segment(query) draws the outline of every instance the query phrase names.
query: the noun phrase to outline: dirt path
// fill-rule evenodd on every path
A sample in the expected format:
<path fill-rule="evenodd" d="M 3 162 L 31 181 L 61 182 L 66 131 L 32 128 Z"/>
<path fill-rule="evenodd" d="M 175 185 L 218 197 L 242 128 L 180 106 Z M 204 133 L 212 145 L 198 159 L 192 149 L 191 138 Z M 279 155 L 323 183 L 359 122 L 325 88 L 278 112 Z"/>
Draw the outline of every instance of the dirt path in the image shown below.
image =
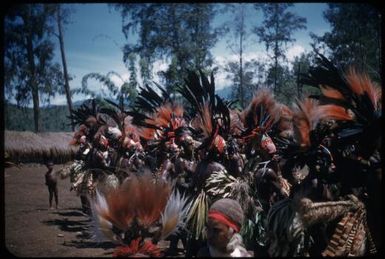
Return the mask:
<path fill-rule="evenodd" d="M 5 220 L 5 245 L 7 250 L 13 255 L 20 257 L 111 257 L 115 246 L 112 242 L 96 242 L 91 237 L 90 219 L 82 213 L 80 199 L 74 192 L 70 192 L 70 182 L 69 178 L 62 180 L 59 178 L 58 184 L 59 198 L 59 209 L 49 210 L 48 190 L 45 184 L 45 179 L 44 175 L 47 169 L 44 165 L 34 164 L 29 164 L 21 167 L 5 168 L 4 173 L 5 195 L 4 200 Z M 162 248 L 167 248 L 170 241 L 161 241 L 158 245 Z M 182 247 L 179 247 L 177 255 L 172 257 L 180 257 L 184 256 Z M 62 165 L 54 165 L 54 170 L 62 169 Z"/>
<path fill-rule="evenodd" d="M 5 196 L 5 245 L 9 252 L 16 256 L 27 257 L 111 257 L 114 245 L 109 242 L 97 243 L 90 238 L 89 229 L 90 220 L 81 211 L 81 205 L 80 200 L 74 192 L 70 192 L 70 187 L 69 178 L 63 180 L 59 180 L 58 186 L 59 192 L 59 209 L 55 210 L 50 210 L 48 200 L 48 190 L 44 183 L 45 166 L 33 164 L 18 168 L 8 168 L 4 170 Z M 62 167 L 61 165 L 55 165 L 54 169 L 58 169 Z"/>

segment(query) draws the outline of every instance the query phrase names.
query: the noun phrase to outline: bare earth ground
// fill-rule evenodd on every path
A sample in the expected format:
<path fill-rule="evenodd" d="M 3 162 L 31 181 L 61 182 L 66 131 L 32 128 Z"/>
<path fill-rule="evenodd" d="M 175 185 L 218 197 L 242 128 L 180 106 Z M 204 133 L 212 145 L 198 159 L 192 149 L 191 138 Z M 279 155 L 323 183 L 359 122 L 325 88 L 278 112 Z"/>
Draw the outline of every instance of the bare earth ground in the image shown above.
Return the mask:
<path fill-rule="evenodd" d="M 34 164 L 29 164 L 18 168 L 16 167 L 4 169 L 4 179 L 5 189 L 4 193 L 5 227 L 5 245 L 7 250 L 12 254 L 19 257 L 111 257 L 115 246 L 110 242 L 105 242 L 99 243 L 93 240 L 90 236 L 90 219 L 82 213 L 80 199 L 74 192 L 70 192 L 70 182 L 68 178 L 58 181 L 59 201 L 59 209 L 49 210 L 48 190 L 45 184 L 44 175 L 47 169 L 44 165 Z M 169 244 L 167 240 L 159 244 L 161 247 L 165 247 Z M 63 165 L 55 165 L 54 170 L 60 169 Z"/>

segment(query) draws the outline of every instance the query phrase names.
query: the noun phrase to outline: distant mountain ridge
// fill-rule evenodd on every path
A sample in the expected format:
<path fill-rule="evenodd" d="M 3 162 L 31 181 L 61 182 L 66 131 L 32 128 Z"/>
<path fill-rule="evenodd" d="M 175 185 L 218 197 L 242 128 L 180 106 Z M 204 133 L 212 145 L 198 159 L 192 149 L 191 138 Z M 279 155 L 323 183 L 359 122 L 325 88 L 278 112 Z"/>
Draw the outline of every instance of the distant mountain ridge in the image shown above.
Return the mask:
<path fill-rule="evenodd" d="M 232 88 L 231 86 L 228 86 L 224 87 L 218 90 L 216 90 L 216 94 L 221 97 L 225 99 L 231 99 Z"/>
<path fill-rule="evenodd" d="M 71 128 L 69 124 L 70 122 L 67 117 L 69 114 L 68 107 L 65 105 L 56 106 L 44 107 L 40 107 L 40 128 L 42 132 L 70 132 Z M 19 131 L 34 131 L 34 127 L 33 108 L 21 108 L 14 104 L 4 103 L 4 127 L 6 130 Z"/>
<path fill-rule="evenodd" d="M 50 104 L 52 105 L 47 105 L 40 108 L 40 127 L 42 132 L 70 132 L 71 128 L 69 124 L 70 122 L 68 118 L 69 114 L 67 105 L 54 105 Z M 18 107 L 16 104 L 6 103 L 4 105 L 4 124 L 6 130 L 21 131 L 34 131 L 33 109 L 28 107 L 24 108 Z M 221 97 L 229 100 L 231 95 L 231 87 L 223 87 L 215 92 Z M 73 102 L 73 108 L 76 109 L 82 105 L 83 103 L 91 101 L 93 99 L 85 99 Z M 116 100 L 109 99 L 112 101 L 116 103 Z"/>

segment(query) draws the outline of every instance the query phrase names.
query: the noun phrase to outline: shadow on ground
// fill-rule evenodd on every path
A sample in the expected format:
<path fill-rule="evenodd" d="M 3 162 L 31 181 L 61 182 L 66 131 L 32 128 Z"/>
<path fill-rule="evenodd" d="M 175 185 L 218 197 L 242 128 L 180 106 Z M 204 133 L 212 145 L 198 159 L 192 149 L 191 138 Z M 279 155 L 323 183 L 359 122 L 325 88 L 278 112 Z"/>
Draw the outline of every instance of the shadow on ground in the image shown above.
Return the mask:
<path fill-rule="evenodd" d="M 101 248 L 105 250 L 107 249 L 111 249 L 116 247 L 116 245 L 111 242 L 99 242 L 88 240 L 83 240 L 77 241 L 79 240 L 72 240 L 74 241 L 66 242 L 62 245 L 66 246 L 78 248 Z"/>
<path fill-rule="evenodd" d="M 83 220 L 69 220 L 66 218 L 62 219 L 56 219 L 52 220 L 42 221 L 42 223 L 49 225 L 53 225 L 58 226 L 61 231 L 72 232 L 78 232 L 83 231 L 88 229 L 89 223 L 89 219 Z"/>
<path fill-rule="evenodd" d="M 71 211 L 65 212 L 57 211 L 59 212 L 54 212 L 54 213 L 59 215 L 62 216 L 69 217 L 76 216 L 74 217 L 81 216 L 85 216 L 85 214 L 83 212 L 79 211 Z"/>

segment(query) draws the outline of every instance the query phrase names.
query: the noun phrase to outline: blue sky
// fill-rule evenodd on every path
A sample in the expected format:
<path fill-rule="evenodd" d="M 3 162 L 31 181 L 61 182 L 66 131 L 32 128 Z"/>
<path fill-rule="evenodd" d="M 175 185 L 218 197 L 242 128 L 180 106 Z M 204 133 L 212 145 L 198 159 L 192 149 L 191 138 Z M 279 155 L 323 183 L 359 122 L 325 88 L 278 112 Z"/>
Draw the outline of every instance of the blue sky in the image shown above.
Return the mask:
<path fill-rule="evenodd" d="M 123 55 L 121 49 L 127 41 L 122 31 L 122 19 L 120 13 L 106 4 L 66 4 L 65 6 L 73 9 L 70 19 L 70 23 L 66 26 L 65 31 L 64 40 L 68 70 L 74 79 L 70 83 L 70 88 L 79 88 L 81 85 L 81 80 L 83 76 L 89 73 L 94 72 L 105 74 L 110 71 L 114 71 L 122 75 L 124 79 L 128 79 L 129 74 L 122 60 Z M 329 24 L 323 19 L 322 12 L 327 8 L 327 4 L 321 3 L 300 3 L 293 6 L 290 10 L 307 19 L 307 30 L 297 31 L 294 35 L 297 41 L 289 45 L 288 54 L 289 59 L 299 54 L 304 51 L 310 51 L 310 43 L 309 31 L 319 35 L 322 34 L 330 29 Z M 218 66 L 236 57 L 226 47 L 226 40 L 222 38 L 212 50 L 213 55 L 216 59 Z M 250 37 L 249 42 L 245 51 L 245 59 L 249 59 L 263 56 L 265 53 L 264 44 L 258 43 L 256 37 Z M 247 23 L 250 27 L 261 22 L 262 18 L 261 12 L 257 12 L 252 7 L 248 8 Z M 221 73 L 217 78 L 216 84 L 218 89 L 230 83 L 225 80 L 225 74 Z M 56 104 L 61 105 L 66 103 L 64 95 L 58 95 L 51 100 L 51 104 Z M 90 80 L 89 83 L 90 88 L 97 89 L 102 86 L 96 81 Z M 166 68 L 167 61 L 159 60 L 154 67 Z M 61 65 L 59 46 L 56 41 L 56 59 Z M 223 15 L 215 20 L 213 24 L 217 24 L 229 18 Z M 74 96 L 74 101 L 85 98 L 84 96 Z M 113 79 L 119 84 L 119 79 Z M 153 80 L 158 81 L 157 76 Z M 133 36 L 132 41 L 137 39 Z"/>

